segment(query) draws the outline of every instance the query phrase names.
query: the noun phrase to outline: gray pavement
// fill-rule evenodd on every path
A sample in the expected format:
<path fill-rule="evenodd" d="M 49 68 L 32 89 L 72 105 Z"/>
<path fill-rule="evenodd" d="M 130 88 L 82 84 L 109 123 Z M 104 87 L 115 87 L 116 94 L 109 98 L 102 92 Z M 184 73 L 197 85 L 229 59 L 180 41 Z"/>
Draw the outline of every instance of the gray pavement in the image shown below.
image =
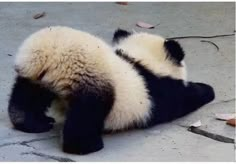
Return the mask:
<path fill-rule="evenodd" d="M 21 42 L 31 33 L 41 28 L 52 25 L 65 25 L 89 32 L 103 38 L 110 43 L 114 30 L 118 27 L 124 28 L 129 30 L 144 31 L 152 33 L 157 33 L 167 37 L 194 35 L 200 35 L 204 36 L 209 35 L 232 34 L 235 30 L 235 7 L 234 3 L 130 3 L 126 6 L 118 5 L 114 3 L 0 3 L 0 161 L 235 161 L 235 148 L 234 144 L 221 142 L 187 131 L 186 127 L 197 120 L 201 120 L 203 124 L 201 128 L 207 131 L 235 139 L 235 128 L 228 126 L 223 121 L 219 121 L 214 118 L 214 113 L 231 113 L 235 111 L 235 36 L 206 39 L 183 39 L 179 40 L 183 46 L 186 52 L 186 61 L 189 71 L 189 79 L 197 81 L 209 83 L 215 88 L 216 98 L 212 103 L 185 117 L 169 123 L 160 125 L 146 130 L 135 130 L 112 135 L 104 135 L 105 148 L 101 151 L 84 156 L 66 154 L 61 151 L 59 137 L 60 127 L 56 127 L 51 132 L 39 134 L 29 134 L 13 130 L 7 115 L 7 107 L 9 95 L 15 74 L 13 68 L 14 55 Z M 142 21 L 154 24 L 161 23 L 154 29 L 142 29 L 134 26 L 137 21 Z M 40 19 L 34 20 L 31 16 L 44 11 L 46 12 L 46 16 Z M 211 44 L 204 42 L 200 40 L 206 40 L 211 41 L 218 45 L 219 51 Z"/>

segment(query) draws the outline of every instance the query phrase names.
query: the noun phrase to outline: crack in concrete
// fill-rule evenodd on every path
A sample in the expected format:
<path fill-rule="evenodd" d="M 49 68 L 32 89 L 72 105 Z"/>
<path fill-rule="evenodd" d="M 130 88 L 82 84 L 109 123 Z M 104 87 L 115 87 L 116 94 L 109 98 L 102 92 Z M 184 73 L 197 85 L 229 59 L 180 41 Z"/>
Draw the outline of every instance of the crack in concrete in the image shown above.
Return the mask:
<path fill-rule="evenodd" d="M 42 138 L 38 138 L 25 141 L 21 141 L 15 142 L 4 143 L 0 145 L 0 148 L 7 146 L 14 145 L 20 145 L 33 148 L 34 149 L 36 148 L 28 144 L 30 143 L 40 141 L 47 140 L 59 137 L 57 136 L 49 136 L 51 137 Z"/>
<path fill-rule="evenodd" d="M 233 99 L 223 100 L 213 103 L 209 104 L 210 105 L 214 105 L 218 104 L 231 102 L 236 100 L 235 98 L 231 98 Z"/>
<path fill-rule="evenodd" d="M 31 152 L 20 153 L 22 154 L 20 155 L 34 155 L 42 157 L 47 159 L 51 159 L 59 162 L 75 162 L 75 161 L 69 158 L 62 157 L 58 156 L 48 155 L 41 153 L 31 151 Z"/>
<path fill-rule="evenodd" d="M 19 145 L 29 147 L 34 149 L 36 148 L 32 146 L 25 143 L 18 142 L 14 142 L 12 143 L 5 143 L 1 145 L 0 144 L 0 148 L 13 145 Z"/>
<path fill-rule="evenodd" d="M 37 149 L 35 147 L 26 143 L 20 143 L 20 145 L 25 146 L 30 148 Z"/>

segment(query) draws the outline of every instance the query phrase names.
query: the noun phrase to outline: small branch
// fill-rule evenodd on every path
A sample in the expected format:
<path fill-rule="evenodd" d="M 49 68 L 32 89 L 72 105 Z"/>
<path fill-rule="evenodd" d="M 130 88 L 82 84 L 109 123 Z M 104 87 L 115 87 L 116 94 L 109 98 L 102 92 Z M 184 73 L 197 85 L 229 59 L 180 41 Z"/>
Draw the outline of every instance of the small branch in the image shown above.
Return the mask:
<path fill-rule="evenodd" d="M 223 37 L 232 36 L 236 34 L 222 34 L 224 35 L 220 35 L 206 36 L 186 36 L 174 37 L 166 38 L 169 39 L 181 39 L 196 38 L 214 38 Z"/>
<path fill-rule="evenodd" d="M 235 143 L 234 139 L 230 138 L 220 135 L 208 132 L 204 130 L 194 127 L 190 127 L 189 126 L 188 131 L 190 131 L 197 134 L 202 135 L 204 136 L 212 139 L 215 140 L 222 142 L 229 143 Z"/>
<path fill-rule="evenodd" d="M 153 26 L 156 27 L 160 25 L 162 23 L 159 23 L 155 25 Z"/>
<path fill-rule="evenodd" d="M 69 158 L 67 158 L 56 156 L 49 155 L 41 153 L 35 152 L 28 152 L 24 153 L 20 153 L 23 155 L 34 155 L 42 157 L 47 159 L 51 159 L 59 162 L 75 162 L 75 161 Z"/>
<path fill-rule="evenodd" d="M 217 51 L 219 51 L 219 48 L 214 42 L 205 40 L 201 40 L 201 42 L 204 42 L 209 43 L 216 47 Z"/>

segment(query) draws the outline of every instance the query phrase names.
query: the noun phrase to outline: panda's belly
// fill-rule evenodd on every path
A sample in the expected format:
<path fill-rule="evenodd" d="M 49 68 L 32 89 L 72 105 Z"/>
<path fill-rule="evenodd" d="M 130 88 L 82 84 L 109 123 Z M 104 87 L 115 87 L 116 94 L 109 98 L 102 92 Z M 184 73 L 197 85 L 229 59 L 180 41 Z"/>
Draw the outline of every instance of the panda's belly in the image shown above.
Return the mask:
<path fill-rule="evenodd" d="M 128 128 L 135 124 L 138 125 L 142 125 L 146 123 L 150 119 L 152 103 L 149 96 L 145 83 L 142 77 L 137 72 L 132 65 L 122 60 L 118 56 L 118 59 L 113 62 L 113 69 L 112 78 L 114 83 L 115 91 L 115 99 L 112 110 L 110 112 L 105 121 L 105 130 L 119 130 Z"/>
<path fill-rule="evenodd" d="M 46 113 L 45 114 L 50 117 L 54 118 L 56 123 L 64 123 L 66 115 L 67 109 L 68 111 L 68 106 L 67 101 L 59 98 L 55 98 L 57 99 L 54 99 L 51 105 L 48 109 Z"/>

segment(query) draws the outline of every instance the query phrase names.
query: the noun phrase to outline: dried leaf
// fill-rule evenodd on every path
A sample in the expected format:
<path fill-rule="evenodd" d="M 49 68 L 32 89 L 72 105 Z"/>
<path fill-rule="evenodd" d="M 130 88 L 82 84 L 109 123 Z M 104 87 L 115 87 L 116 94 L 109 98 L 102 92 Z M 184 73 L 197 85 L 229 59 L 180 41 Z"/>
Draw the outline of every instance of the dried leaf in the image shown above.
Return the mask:
<path fill-rule="evenodd" d="M 38 19 L 45 16 L 46 13 L 44 12 L 40 13 L 39 13 L 33 16 L 34 19 Z"/>
<path fill-rule="evenodd" d="M 123 5 L 128 5 L 128 2 L 116 2 L 116 4 Z"/>
<path fill-rule="evenodd" d="M 202 124 L 200 120 L 198 120 L 198 121 L 190 125 L 190 127 L 200 127 Z"/>
<path fill-rule="evenodd" d="M 160 24 L 154 25 L 153 25 L 140 21 L 136 23 L 136 26 L 143 28 L 149 29 L 156 28 L 154 27 Z"/>
<path fill-rule="evenodd" d="M 234 113 L 222 114 L 218 114 L 220 113 L 216 114 L 215 115 L 216 119 L 220 120 L 224 120 L 224 121 L 235 118 L 235 114 Z"/>
<path fill-rule="evenodd" d="M 236 119 L 230 119 L 228 120 L 227 120 L 226 124 L 227 122 L 227 124 L 235 127 L 236 125 Z"/>

